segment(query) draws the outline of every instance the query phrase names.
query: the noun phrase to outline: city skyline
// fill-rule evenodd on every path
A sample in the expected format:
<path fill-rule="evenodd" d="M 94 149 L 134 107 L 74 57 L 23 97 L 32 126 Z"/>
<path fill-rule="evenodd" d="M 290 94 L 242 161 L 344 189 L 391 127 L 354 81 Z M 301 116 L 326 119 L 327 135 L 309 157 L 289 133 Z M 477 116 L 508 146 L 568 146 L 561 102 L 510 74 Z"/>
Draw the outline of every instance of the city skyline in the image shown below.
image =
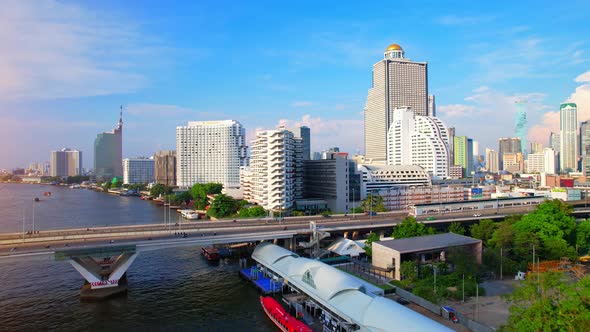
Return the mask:
<path fill-rule="evenodd" d="M 184 3 L 164 9 L 152 2 L 137 4 L 121 4 L 114 2 L 91 2 L 80 5 L 48 1 L 10 1 L 0 15 L 4 25 L 0 32 L 0 41 L 11 46 L 0 58 L 0 70 L 5 78 L 0 87 L 0 168 L 26 167 L 30 162 L 47 160 L 47 152 L 64 146 L 83 151 L 91 151 L 95 135 L 114 127 L 118 105 L 123 103 L 127 120 L 122 157 L 150 156 L 157 150 L 174 149 L 176 127 L 188 121 L 235 119 L 247 127 L 249 145 L 258 129 L 272 129 L 281 123 L 287 127 L 308 126 L 313 133 L 311 151 L 320 151 L 334 145 L 351 153 L 363 152 L 363 110 L 373 64 L 382 58 L 384 48 L 393 43 L 401 44 L 409 59 L 428 62 L 428 93 L 436 96 L 437 115 L 460 136 L 467 136 L 479 141 L 482 148 L 496 148 L 498 137 L 514 137 L 515 99 L 527 99 L 528 140 L 548 144 L 549 131 L 559 132 L 559 104 L 566 101 L 578 104 L 578 122 L 590 119 L 590 72 L 588 66 L 588 46 L 583 41 L 589 29 L 582 18 L 589 5 L 573 2 L 568 5 L 548 3 L 535 9 L 535 15 L 513 17 L 520 11 L 529 10 L 531 3 L 514 4 L 507 8 L 501 4 L 470 4 L 415 6 L 400 4 L 379 11 L 357 6 L 314 6 L 310 13 L 311 3 L 289 4 L 289 8 L 253 4 L 228 10 L 224 5 Z M 93 155 L 86 152 L 84 165 L 93 165 Z M 420 27 L 413 24 L 417 14 L 421 17 Z M 391 28 L 391 14 L 399 22 Z M 283 14 L 298 18 L 284 21 Z"/>

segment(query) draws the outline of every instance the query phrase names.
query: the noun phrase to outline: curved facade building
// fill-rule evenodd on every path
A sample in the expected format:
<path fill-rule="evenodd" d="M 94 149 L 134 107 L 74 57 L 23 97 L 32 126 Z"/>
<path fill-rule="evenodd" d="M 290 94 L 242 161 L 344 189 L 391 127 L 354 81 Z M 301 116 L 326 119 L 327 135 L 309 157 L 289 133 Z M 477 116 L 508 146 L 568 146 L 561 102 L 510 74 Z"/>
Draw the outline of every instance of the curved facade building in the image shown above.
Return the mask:
<path fill-rule="evenodd" d="M 414 115 L 414 112 L 408 107 L 396 109 L 393 114 L 393 120 L 388 132 L 387 149 L 387 165 L 417 165 L 423 167 L 432 177 L 439 178 L 445 178 L 449 176 L 449 134 L 446 125 L 439 119 L 434 117 Z"/>

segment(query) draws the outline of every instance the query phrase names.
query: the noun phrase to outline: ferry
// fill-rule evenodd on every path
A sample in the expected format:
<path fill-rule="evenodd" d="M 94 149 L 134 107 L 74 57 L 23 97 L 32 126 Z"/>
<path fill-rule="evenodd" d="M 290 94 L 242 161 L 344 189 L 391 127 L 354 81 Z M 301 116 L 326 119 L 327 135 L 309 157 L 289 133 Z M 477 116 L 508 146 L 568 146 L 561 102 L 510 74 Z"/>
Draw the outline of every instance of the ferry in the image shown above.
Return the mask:
<path fill-rule="evenodd" d="M 221 257 L 217 249 L 213 247 L 205 247 L 201 248 L 203 256 L 208 260 L 208 261 L 213 262 L 219 261 Z"/>
<path fill-rule="evenodd" d="M 260 296 L 260 302 L 262 307 L 264 311 L 269 318 L 281 331 L 286 332 L 312 332 L 311 328 L 305 324 L 289 314 L 274 298 L 270 297 L 264 297 Z"/>
<path fill-rule="evenodd" d="M 181 214 L 185 219 L 192 220 L 196 220 L 200 218 L 199 214 L 197 213 L 193 210 L 179 210 Z"/>

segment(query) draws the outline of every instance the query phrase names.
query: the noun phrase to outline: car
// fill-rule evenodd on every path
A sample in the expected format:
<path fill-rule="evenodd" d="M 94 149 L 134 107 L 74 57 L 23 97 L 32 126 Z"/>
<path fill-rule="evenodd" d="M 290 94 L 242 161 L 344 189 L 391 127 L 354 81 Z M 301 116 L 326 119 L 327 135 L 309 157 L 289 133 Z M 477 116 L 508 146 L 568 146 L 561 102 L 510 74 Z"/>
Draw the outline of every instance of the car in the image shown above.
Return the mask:
<path fill-rule="evenodd" d="M 399 304 L 406 305 L 410 304 L 410 301 L 402 297 L 400 297 L 396 300 Z"/>
<path fill-rule="evenodd" d="M 325 218 L 329 218 L 332 216 L 328 214 L 323 214 L 322 217 Z"/>
<path fill-rule="evenodd" d="M 434 216 L 430 216 L 425 219 L 428 221 L 435 220 L 436 218 Z"/>
<path fill-rule="evenodd" d="M 366 215 L 371 216 L 376 216 L 377 214 L 377 212 L 373 211 L 369 212 L 367 212 Z"/>
<path fill-rule="evenodd" d="M 473 214 L 474 217 L 481 217 L 482 215 L 478 213 Z"/>

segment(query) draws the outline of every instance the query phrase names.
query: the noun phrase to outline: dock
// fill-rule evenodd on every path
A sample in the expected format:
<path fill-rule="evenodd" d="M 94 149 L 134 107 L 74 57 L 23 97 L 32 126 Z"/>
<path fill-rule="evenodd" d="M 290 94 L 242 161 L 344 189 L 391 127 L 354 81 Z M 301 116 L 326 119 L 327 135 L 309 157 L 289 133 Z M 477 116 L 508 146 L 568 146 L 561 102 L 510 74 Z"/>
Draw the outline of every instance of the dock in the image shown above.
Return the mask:
<path fill-rule="evenodd" d="M 262 294 L 266 295 L 270 294 L 279 293 L 282 291 L 282 282 L 266 277 L 262 271 L 255 266 L 253 266 L 248 268 L 242 269 L 239 272 L 240 276 L 245 279 L 251 281 L 258 289 Z"/>

